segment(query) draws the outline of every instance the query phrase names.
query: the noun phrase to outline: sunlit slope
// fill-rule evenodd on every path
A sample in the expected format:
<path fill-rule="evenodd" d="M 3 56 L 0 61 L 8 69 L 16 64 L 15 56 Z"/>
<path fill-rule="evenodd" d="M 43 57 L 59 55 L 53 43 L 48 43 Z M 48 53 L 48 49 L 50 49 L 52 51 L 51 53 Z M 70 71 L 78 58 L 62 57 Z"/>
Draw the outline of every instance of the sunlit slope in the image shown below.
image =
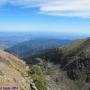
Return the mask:
<path fill-rule="evenodd" d="M 5 88 L 10 88 L 8 89 L 13 90 L 13 88 L 16 88 L 16 90 L 29 90 L 29 88 L 30 84 L 26 82 L 28 81 L 27 80 L 25 76 L 26 74 L 26 64 L 22 61 L 16 57 L 6 52 L 0 50 L 0 88 L 4 89 Z"/>

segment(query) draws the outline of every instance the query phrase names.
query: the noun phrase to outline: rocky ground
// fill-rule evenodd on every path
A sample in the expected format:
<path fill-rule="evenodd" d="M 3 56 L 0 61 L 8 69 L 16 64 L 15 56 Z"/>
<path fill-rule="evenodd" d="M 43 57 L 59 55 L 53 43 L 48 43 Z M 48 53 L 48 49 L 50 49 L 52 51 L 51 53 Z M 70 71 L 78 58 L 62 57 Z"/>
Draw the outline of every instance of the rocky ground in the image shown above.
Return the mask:
<path fill-rule="evenodd" d="M 26 72 L 26 64 L 19 59 L 12 55 L 3 51 L 0 51 L 0 90 L 30 90 L 30 82 L 26 76 L 27 75 Z"/>

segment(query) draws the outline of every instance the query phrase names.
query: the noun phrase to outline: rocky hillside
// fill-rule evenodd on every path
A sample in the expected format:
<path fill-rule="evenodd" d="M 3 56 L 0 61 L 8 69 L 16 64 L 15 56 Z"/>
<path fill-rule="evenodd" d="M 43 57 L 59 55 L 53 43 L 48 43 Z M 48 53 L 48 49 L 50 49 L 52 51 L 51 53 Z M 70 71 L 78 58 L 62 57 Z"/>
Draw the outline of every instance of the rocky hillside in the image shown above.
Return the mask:
<path fill-rule="evenodd" d="M 58 48 L 50 50 L 45 53 L 41 55 L 34 56 L 31 58 L 26 58 L 25 60 L 29 61 L 33 59 L 33 63 L 35 63 L 35 61 L 41 66 L 44 68 L 47 74 L 49 82 L 49 90 L 90 90 L 90 38 L 86 38 L 88 39 L 78 40 L 77 40 L 68 45 L 61 48 Z"/>
<path fill-rule="evenodd" d="M 0 90 L 30 90 L 30 82 L 29 82 L 27 77 L 25 76 L 27 75 L 26 70 L 26 66 L 25 62 L 24 62 L 16 57 L 6 52 L 0 50 Z"/>

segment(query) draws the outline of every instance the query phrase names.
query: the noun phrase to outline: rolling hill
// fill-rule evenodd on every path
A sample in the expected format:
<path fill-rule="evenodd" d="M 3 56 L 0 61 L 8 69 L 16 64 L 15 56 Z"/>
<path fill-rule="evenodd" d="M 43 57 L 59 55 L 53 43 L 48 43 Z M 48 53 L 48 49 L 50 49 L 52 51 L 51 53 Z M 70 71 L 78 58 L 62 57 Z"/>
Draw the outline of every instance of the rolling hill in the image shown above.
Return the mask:
<path fill-rule="evenodd" d="M 51 39 L 34 39 L 36 40 L 31 40 L 21 43 L 18 44 L 14 46 L 7 49 L 6 51 L 7 51 L 17 56 L 23 58 L 21 57 L 26 57 L 34 55 L 41 53 L 42 53 L 46 50 L 56 48 L 67 44 L 71 42 L 70 40 L 65 40 Z"/>

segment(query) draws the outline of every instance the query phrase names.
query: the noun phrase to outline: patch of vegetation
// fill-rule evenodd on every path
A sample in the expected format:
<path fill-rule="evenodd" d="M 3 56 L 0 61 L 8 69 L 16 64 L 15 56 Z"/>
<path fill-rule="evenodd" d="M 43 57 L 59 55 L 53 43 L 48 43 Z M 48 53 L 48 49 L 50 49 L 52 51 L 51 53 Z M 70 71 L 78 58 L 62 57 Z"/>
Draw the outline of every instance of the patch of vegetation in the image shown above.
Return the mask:
<path fill-rule="evenodd" d="M 29 77 L 30 75 L 33 79 L 35 83 L 37 88 L 39 89 L 37 90 L 47 90 L 48 84 L 48 80 L 47 82 L 46 77 L 42 70 L 40 66 L 36 65 L 30 65 L 28 75 L 29 73 Z"/>
<path fill-rule="evenodd" d="M 55 64 L 60 64 L 62 61 L 61 57 L 63 56 L 63 51 L 60 49 L 57 48 L 49 51 L 48 51 L 45 53 L 39 56 L 41 58 L 49 62 L 51 62 Z"/>

